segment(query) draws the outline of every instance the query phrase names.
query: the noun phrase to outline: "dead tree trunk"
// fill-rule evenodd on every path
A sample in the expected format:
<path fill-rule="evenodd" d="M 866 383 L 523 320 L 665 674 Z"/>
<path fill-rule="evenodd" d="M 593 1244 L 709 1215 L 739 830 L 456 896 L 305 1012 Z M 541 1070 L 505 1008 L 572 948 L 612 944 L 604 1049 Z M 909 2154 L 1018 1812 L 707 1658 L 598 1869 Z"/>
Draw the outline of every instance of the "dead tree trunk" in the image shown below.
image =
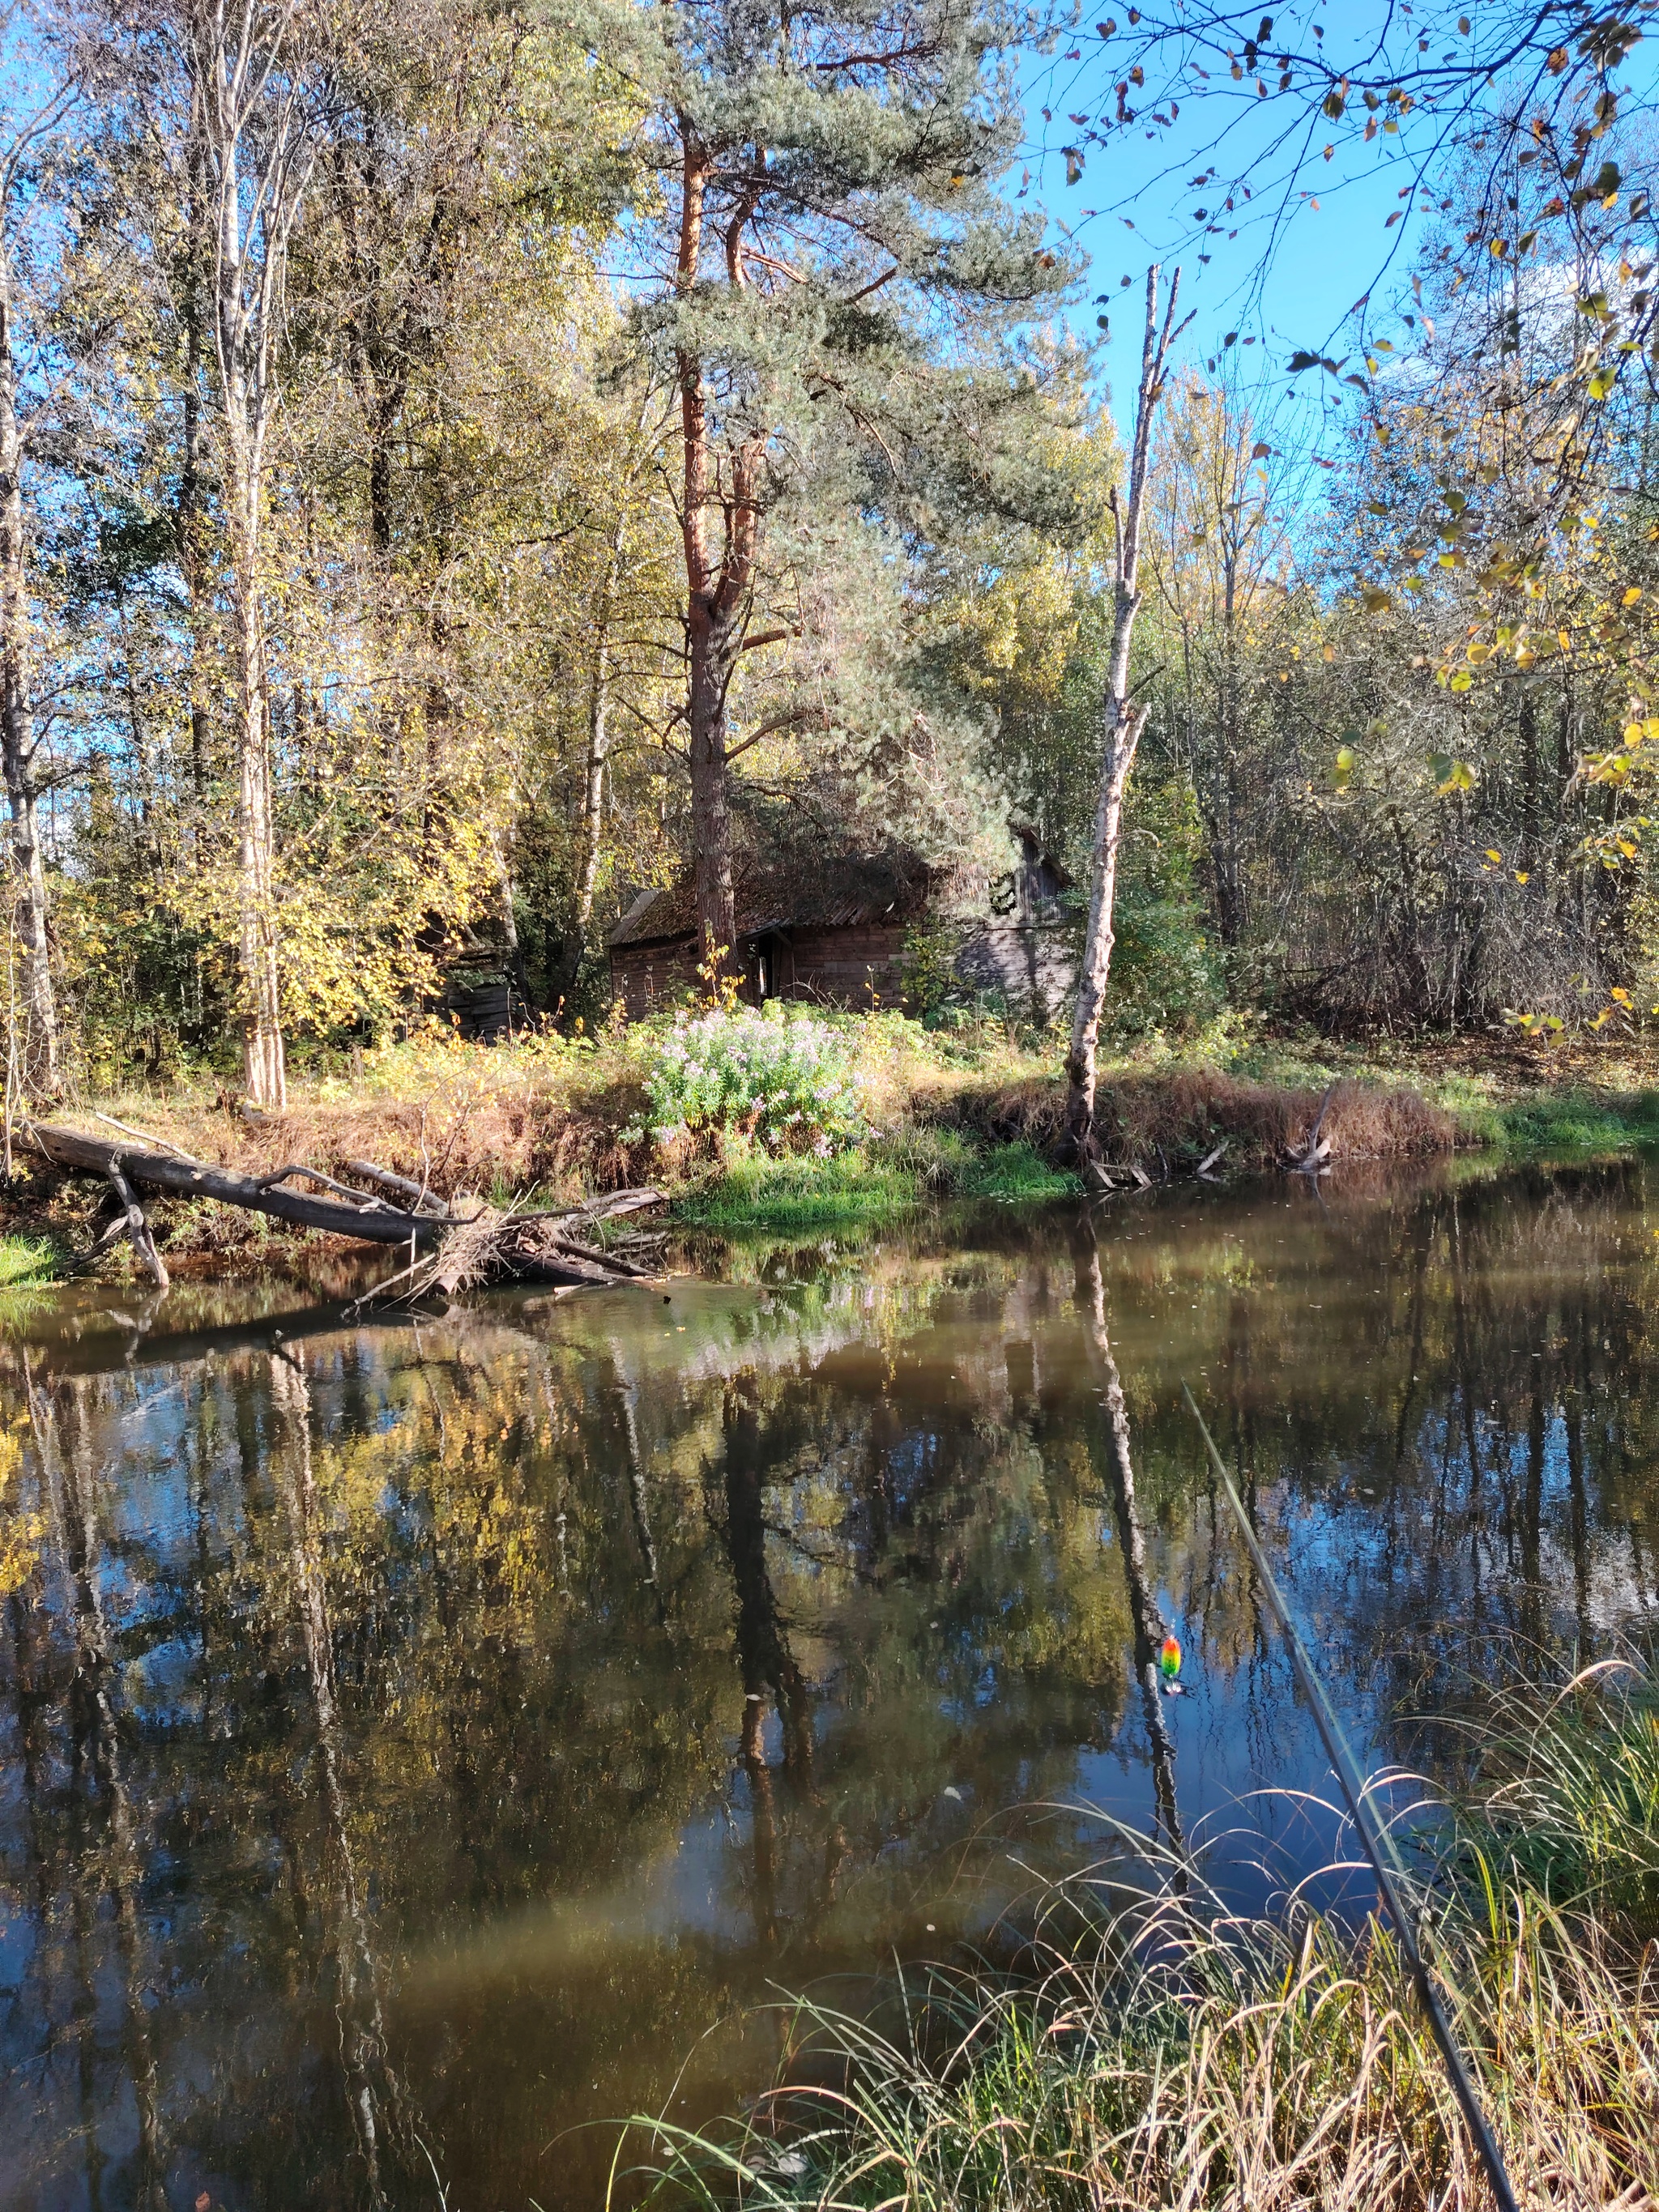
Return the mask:
<path fill-rule="evenodd" d="M 1158 318 L 1158 264 L 1148 270 L 1143 354 L 1126 506 L 1112 493 L 1116 542 L 1113 631 L 1104 710 L 1104 742 L 1093 841 L 1091 897 L 1067 1063 L 1067 1146 L 1080 1159 L 1092 1158 L 1097 1040 L 1114 940 L 1113 921 L 1124 793 L 1150 709 L 1129 698 L 1129 659 L 1133 631 L 1142 602 L 1139 578 L 1140 539 L 1148 477 L 1152 420 L 1162 393 L 1166 361 L 1176 331 L 1173 320 L 1181 276 L 1176 271 L 1161 328 Z"/>
<path fill-rule="evenodd" d="M 504 1279 L 568 1287 L 609 1285 L 653 1278 L 657 1269 L 621 1252 L 600 1250 L 591 1239 L 599 1222 L 659 1205 L 663 1194 L 651 1188 L 604 1194 L 580 1205 L 550 1212 L 501 1212 L 481 1203 L 465 1214 L 451 1212 L 409 1180 L 362 1161 L 347 1162 L 347 1170 L 382 1188 L 411 1195 L 413 1205 L 395 1205 L 381 1196 L 358 1191 L 319 1170 L 295 1163 L 257 1177 L 173 1153 L 112 1142 L 49 1123 L 30 1121 L 21 1125 L 21 1141 L 65 1171 L 100 1176 L 114 1187 L 125 1209 L 116 1232 L 127 1229 L 158 1288 L 167 1288 L 167 1273 L 131 1186 L 216 1201 L 272 1216 L 289 1224 L 382 1246 L 407 1246 L 413 1263 L 404 1277 L 410 1297 L 443 1294 Z M 294 1189 L 295 1180 L 311 1182 L 328 1196 Z"/>

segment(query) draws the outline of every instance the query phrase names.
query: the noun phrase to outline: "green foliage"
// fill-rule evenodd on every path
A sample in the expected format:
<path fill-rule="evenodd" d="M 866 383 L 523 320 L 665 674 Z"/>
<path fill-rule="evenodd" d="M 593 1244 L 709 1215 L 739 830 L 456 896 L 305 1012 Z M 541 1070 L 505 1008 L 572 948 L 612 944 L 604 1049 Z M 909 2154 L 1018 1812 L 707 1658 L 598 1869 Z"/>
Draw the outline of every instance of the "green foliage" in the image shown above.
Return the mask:
<path fill-rule="evenodd" d="M 1153 772 L 1132 784 L 1127 830 L 1115 920 L 1115 934 L 1105 1020 L 1110 1033 L 1123 1039 L 1154 1030 L 1188 1034 L 1214 1019 L 1225 1004 L 1225 977 L 1196 881 L 1203 844 L 1194 793 L 1184 779 Z"/>
<path fill-rule="evenodd" d="M 954 966 L 962 933 L 957 927 L 940 919 L 932 918 L 913 926 L 906 934 L 903 956 L 906 999 L 912 1011 L 924 1024 L 931 1024 L 961 998 L 961 984 Z"/>
<path fill-rule="evenodd" d="M 1622 1095 L 1570 1090 L 1531 1096 L 1504 1107 L 1498 1112 L 1496 1140 L 1508 1150 L 1546 1154 L 1562 1152 L 1621 1152 L 1659 1147 L 1659 1091 Z"/>
<path fill-rule="evenodd" d="M 825 1158 L 854 1142 L 866 1131 L 866 1116 L 852 1057 L 842 1038 L 828 1025 L 771 1001 L 765 1009 L 718 1009 L 678 1022 L 651 1040 L 644 1069 L 652 1133 L 660 1143 L 715 1130 L 741 1135 L 772 1154 L 811 1151 Z M 624 1137 L 635 1141 L 643 1131 L 629 1130 Z"/>
<path fill-rule="evenodd" d="M 1021 1203 L 1040 1202 L 1078 1196 L 1083 1186 L 1073 1173 L 1055 1169 L 1028 1143 L 1018 1142 L 995 1146 L 973 1161 L 957 1184 L 963 1197 Z"/>

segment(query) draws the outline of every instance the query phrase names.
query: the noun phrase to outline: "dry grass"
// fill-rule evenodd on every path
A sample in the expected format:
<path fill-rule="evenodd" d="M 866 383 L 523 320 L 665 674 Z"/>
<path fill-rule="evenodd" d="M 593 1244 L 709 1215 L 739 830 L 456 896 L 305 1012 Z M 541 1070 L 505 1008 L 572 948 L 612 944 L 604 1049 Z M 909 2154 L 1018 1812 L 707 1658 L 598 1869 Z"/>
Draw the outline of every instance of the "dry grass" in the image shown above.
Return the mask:
<path fill-rule="evenodd" d="M 721 1160 L 720 1139 L 708 1133 L 665 1152 L 618 1133 L 645 1118 L 642 1058 L 651 1036 L 636 1029 L 589 1040 L 532 1039 L 491 1048 L 439 1038 L 366 1054 L 353 1076 L 293 1080 L 289 1112 L 278 1121 L 251 1119 L 222 1092 L 185 1087 L 76 1103 L 69 1115 L 96 1130 L 93 1108 L 198 1157 L 258 1176 L 295 1162 L 340 1176 L 359 1158 L 415 1179 L 447 1200 L 471 1194 L 502 1203 L 529 1192 L 557 1205 L 651 1179 L 684 1188 L 705 1182 Z M 1064 1088 L 1052 1065 L 999 1032 L 942 1041 L 894 1013 L 863 1018 L 843 1017 L 884 1165 L 908 1176 L 907 1148 L 950 1132 L 977 1140 L 1052 1153 L 1063 1124 Z M 1305 1142 L 1324 1093 L 1241 1080 L 1210 1066 L 1168 1065 L 1112 1071 L 1101 1091 L 1099 1121 L 1106 1153 L 1149 1167 L 1190 1165 L 1225 1139 L 1224 1168 L 1243 1171 L 1271 1166 Z M 1331 1090 L 1323 1130 L 1336 1159 L 1404 1157 L 1449 1150 L 1455 1123 L 1411 1090 L 1377 1088 L 1345 1079 Z M 170 1205 L 162 1209 L 169 1252 L 243 1261 L 273 1255 L 301 1240 L 274 1223 L 222 1208 Z M 97 1196 L 38 1174 L 0 1227 L 52 1228 L 82 1246 Z"/>
<path fill-rule="evenodd" d="M 908 1990 L 897 2032 L 801 2006 L 787 2060 L 794 2079 L 726 2131 L 692 2135 L 653 2124 L 658 2195 L 671 2203 L 942 2212 L 1142 2212 L 1143 2208 L 1229 2207 L 1229 2212 L 1482 2212 L 1492 2201 L 1392 1942 L 1372 1922 L 1357 1931 L 1302 1908 L 1243 1923 L 1170 1887 L 1117 1911 L 1083 1941 L 1048 1942 L 1047 1969 L 1014 1986 L 938 1972 Z M 1659 2023 L 1659 1950 L 1608 1905 L 1607 1865 L 1627 1858 L 1650 1869 L 1659 1748 L 1650 1693 L 1609 1700 L 1601 1684 L 1580 1683 L 1564 1718 L 1509 1748 L 1505 1803 L 1495 1827 L 1478 1808 L 1450 1831 L 1436 1881 L 1423 1891 L 1440 1925 L 1439 1954 L 1521 2201 L 1533 2212 L 1651 2212 L 1659 2177 L 1659 2089 L 1651 2057 Z M 1548 1805 L 1559 1844 L 1553 1893 L 1500 1841 L 1522 1790 Z M 1575 1850 L 1596 1869 L 1586 1888 L 1564 1882 Z M 1567 1780 L 1552 1769 L 1568 1744 L 1575 1763 Z"/>
<path fill-rule="evenodd" d="M 1211 1067 L 1176 1067 L 1165 1071 L 1115 1073 L 1102 1084 L 1095 1122 L 1107 1157 L 1152 1167 L 1201 1158 L 1224 1139 L 1226 1165 L 1234 1170 L 1267 1169 L 1304 1152 L 1324 1106 L 1321 1134 L 1334 1160 L 1426 1157 L 1452 1150 L 1457 1130 L 1452 1115 L 1408 1088 L 1380 1088 L 1343 1079 L 1324 1092 L 1246 1082 Z M 1046 1152 L 1058 1144 L 1064 1127 L 1066 1091 L 1059 1079 L 1049 1077 L 991 1085 L 966 1084 L 938 1099 L 940 1117 L 994 1141 L 1026 1141 Z"/>

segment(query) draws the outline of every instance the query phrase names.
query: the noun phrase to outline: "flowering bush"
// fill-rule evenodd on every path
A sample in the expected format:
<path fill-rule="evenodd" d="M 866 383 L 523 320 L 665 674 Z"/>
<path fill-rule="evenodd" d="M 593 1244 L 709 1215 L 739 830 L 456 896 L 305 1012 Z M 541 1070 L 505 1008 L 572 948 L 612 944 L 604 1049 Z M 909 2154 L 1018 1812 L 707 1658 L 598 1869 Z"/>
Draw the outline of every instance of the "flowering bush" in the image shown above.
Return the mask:
<path fill-rule="evenodd" d="M 645 1071 L 652 1133 L 664 1143 L 701 1130 L 719 1128 L 743 1133 L 773 1152 L 811 1150 L 824 1157 L 866 1133 L 861 1099 L 849 1052 L 842 1038 L 825 1024 L 801 1016 L 787 1019 L 775 1000 L 763 1011 L 743 1007 L 714 1010 L 681 1021 L 655 1044 Z M 624 1130 L 624 1139 L 644 1133 Z"/>

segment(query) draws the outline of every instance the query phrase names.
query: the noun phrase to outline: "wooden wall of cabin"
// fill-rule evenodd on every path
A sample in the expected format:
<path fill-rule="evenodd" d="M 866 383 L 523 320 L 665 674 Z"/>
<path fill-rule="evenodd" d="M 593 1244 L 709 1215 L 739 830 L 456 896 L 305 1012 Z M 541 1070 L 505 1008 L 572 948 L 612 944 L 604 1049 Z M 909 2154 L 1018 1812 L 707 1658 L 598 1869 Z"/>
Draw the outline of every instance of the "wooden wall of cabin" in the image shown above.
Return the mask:
<path fill-rule="evenodd" d="M 893 1007 L 904 1003 L 905 973 L 903 954 L 908 924 L 878 923 L 822 929 L 793 928 L 789 933 L 794 978 L 787 996 L 866 1010 L 874 1006 Z"/>
<path fill-rule="evenodd" d="M 1053 1021 L 1068 1001 L 1076 986 L 1079 948 L 1073 933 L 1062 927 L 993 923 L 975 927 L 963 939 L 954 963 L 959 977 L 973 989 L 1000 994 L 1013 1011 L 1041 1021 Z"/>
<path fill-rule="evenodd" d="M 612 985 L 629 1019 L 639 1019 L 659 1009 L 664 1000 L 674 998 L 697 984 L 697 950 L 694 939 L 675 943 L 614 947 L 609 956 Z"/>

